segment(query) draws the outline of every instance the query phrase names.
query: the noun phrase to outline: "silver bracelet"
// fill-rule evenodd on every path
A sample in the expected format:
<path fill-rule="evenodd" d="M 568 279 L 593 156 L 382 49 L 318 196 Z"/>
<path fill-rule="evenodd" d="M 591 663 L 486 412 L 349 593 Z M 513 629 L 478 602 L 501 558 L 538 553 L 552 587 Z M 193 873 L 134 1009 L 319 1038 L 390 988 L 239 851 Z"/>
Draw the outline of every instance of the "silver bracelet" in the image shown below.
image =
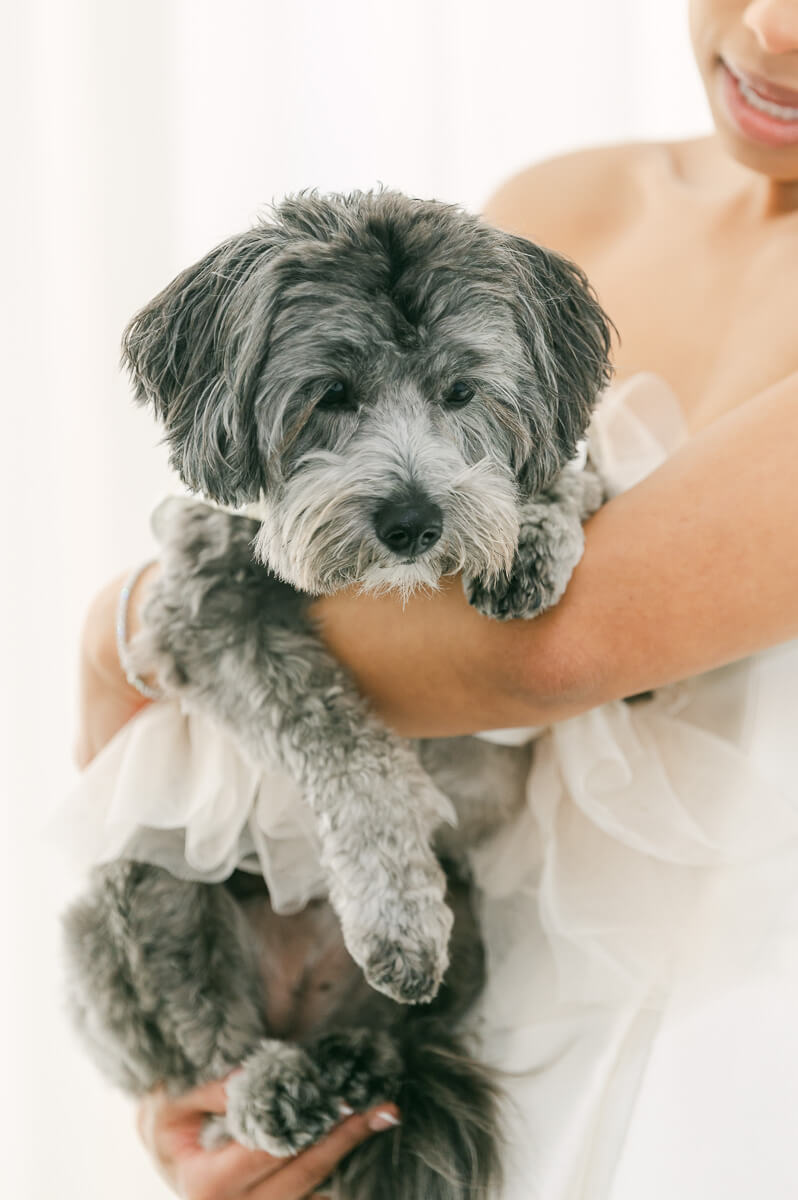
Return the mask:
<path fill-rule="evenodd" d="M 148 684 L 137 674 L 130 661 L 127 626 L 130 597 L 135 586 L 143 572 L 149 568 L 155 560 L 149 560 L 135 569 L 125 582 L 119 594 L 116 617 L 116 637 L 118 658 L 128 683 L 147 699 L 158 700 L 163 698 L 163 693 L 158 689 Z"/>

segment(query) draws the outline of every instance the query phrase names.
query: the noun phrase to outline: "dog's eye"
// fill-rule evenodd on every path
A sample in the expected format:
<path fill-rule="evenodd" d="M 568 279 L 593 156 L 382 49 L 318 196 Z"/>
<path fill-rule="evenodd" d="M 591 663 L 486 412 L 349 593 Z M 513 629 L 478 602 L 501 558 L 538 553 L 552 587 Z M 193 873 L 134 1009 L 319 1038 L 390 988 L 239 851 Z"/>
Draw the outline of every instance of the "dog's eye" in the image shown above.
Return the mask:
<path fill-rule="evenodd" d="M 335 381 L 328 384 L 319 401 L 318 407 L 330 411 L 356 411 L 358 406 L 347 384 L 342 381 Z"/>
<path fill-rule="evenodd" d="M 474 394 L 474 390 L 471 386 L 464 382 L 458 380 L 451 388 L 443 400 L 446 406 L 452 408 L 456 408 L 463 407 L 469 403 Z"/>

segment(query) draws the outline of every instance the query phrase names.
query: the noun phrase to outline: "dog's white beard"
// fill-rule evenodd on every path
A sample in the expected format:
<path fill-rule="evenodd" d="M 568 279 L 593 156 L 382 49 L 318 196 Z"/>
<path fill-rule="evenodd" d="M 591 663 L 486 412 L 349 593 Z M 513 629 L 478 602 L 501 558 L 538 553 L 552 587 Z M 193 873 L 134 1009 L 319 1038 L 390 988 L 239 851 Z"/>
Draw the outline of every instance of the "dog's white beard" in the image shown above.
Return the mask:
<path fill-rule="evenodd" d="M 420 559 L 412 562 L 402 562 L 398 561 L 386 563 L 374 562 L 364 572 L 359 582 L 361 591 L 376 594 L 382 594 L 388 592 L 398 592 L 404 604 L 417 591 L 434 591 L 439 589 L 441 576 L 438 565 L 439 560 L 428 561 Z"/>
<path fill-rule="evenodd" d="M 444 524 L 440 540 L 427 553 L 405 562 L 380 542 L 373 525 L 373 511 L 388 483 L 395 490 L 408 480 L 395 470 L 388 475 L 385 461 L 348 460 L 343 470 L 340 458 L 324 451 L 307 456 L 307 469 L 298 473 L 282 493 L 247 507 L 246 514 L 262 521 L 254 546 L 257 557 L 294 586 L 310 594 L 328 593 L 356 583 L 369 592 L 396 591 L 405 599 L 418 590 L 437 589 L 442 576 L 461 572 L 489 583 L 510 567 L 519 534 L 519 497 L 514 477 L 507 467 L 488 457 L 470 465 L 438 451 L 438 458 L 409 476 L 444 512 Z"/>

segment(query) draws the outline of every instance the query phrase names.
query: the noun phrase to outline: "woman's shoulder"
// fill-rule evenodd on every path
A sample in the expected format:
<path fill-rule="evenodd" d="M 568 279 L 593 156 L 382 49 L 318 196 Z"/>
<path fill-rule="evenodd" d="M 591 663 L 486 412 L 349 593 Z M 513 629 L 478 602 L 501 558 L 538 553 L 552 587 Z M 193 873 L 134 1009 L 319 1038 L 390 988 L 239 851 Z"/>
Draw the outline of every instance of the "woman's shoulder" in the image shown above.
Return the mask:
<path fill-rule="evenodd" d="M 604 240 L 615 235 L 635 218 L 641 207 L 644 181 L 653 172 L 672 171 L 673 147 L 665 144 L 639 142 L 581 149 L 530 165 L 510 178 L 497 189 L 484 206 L 483 215 L 492 224 L 540 243 L 577 259 L 584 257 Z"/>

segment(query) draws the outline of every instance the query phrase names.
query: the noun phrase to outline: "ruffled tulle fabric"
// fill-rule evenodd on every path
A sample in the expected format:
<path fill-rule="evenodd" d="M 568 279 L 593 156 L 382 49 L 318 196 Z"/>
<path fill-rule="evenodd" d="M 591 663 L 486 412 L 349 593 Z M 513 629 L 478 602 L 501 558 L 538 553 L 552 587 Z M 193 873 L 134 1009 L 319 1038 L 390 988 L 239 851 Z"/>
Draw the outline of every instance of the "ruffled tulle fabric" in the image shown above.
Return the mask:
<path fill-rule="evenodd" d="M 77 866 L 88 867 L 125 857 L 162 866 L 181 878 L 210 882 L 224 880 L 236 869 L 261 873 L 267 881 L 275 910 L 284 913 L 300 911 L 310 900 L 325 893 L 312 814 L 292 780 L 276 772 L 265 773 L 246 758 L 232 738 L 206 717 L 171 700 L 148 706 L 115 737 L 85 771 L 77 787 L 48 821 L 48 836 L 59 840 Z"/>

